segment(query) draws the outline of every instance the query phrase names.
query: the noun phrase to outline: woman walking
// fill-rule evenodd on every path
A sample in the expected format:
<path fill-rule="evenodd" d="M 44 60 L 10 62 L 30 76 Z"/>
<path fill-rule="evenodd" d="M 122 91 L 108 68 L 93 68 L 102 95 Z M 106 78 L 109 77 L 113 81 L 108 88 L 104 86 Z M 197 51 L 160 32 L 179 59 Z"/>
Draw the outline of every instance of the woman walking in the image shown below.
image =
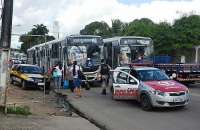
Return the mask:
<path fill-rule="evenodd" d="M 75 89 L 74 87 L 74 92 L 75 92 L 77 97 L 81 97 L 81 79 L 79 77 L 79 73 L 83 72 L 82 71 L 81 67 L 77 65 L 77 61 L 75 61 L 74 60 L 73 65 L 71 69 L 71 71 L 73 75 L 73 81 L 74 85 Z"/>

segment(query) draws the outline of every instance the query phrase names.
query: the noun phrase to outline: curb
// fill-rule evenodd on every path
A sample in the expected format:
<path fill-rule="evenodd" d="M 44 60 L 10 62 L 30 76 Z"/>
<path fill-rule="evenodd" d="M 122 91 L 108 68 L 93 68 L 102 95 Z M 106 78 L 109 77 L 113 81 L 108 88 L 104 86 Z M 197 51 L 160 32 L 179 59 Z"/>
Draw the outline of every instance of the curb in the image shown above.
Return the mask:
<path fill-rule="evenodd" d="M 71 104 L 69 100 L 66 100 L 66 103 L 67 101 L 70 106 L 74 111 L 76 113 L 80 116 L 91 122 L 93 124 L 102 130 L 110 130 L 102 123 L 98 123 L 100 122 L 96 120 L 85 113 L 80 110 L 78 109 L 80 108 L 75 107 L 72 103 Z"/>
<path fill-rule="evenodd" d="M 100 122 L 95 119 L 91 117 L 87 114 L 81 111 L 79 108 L 75 107 L 75 105 L 72 105 L 74 104 L 70 102 L 67 98 L 68 97 L 64 98 L 64 101 L 68 104 L 69 104 L 71 110 L 73 111 L 81 117 L 84 118 L 99 128 L 101 129 L 99 130 L 110 130 L 106 127 L 107 126 L 102 123 L 98 123 Z M 57 92 L 53 91 L 57 96 L 59 96 L 61 95 Z"/>

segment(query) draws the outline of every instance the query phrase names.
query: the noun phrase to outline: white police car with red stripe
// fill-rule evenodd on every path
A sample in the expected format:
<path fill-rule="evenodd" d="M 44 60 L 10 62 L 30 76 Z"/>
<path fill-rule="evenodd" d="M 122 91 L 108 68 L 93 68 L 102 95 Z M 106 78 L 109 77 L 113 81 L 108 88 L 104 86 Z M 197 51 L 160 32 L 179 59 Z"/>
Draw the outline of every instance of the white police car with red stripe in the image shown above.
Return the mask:
<path fill-rule="evenodd" d="M 188 104 L 189 100 L 189 92 L 188 88 L 184 85 L 176 81 L 170 79 L 164 72 L 159 69 L 151 67 L 140 67 L 136 66 L 138 67 L 118 67 L 114 70 L 110 70 L 113 72 L 112 92 L 112 96 L 114 100 L 124 99 L 127 100 L 136 100 L 140 102 L 143 109 L 146 110 L 150 110 L 154 107 L 183 107 Z"/>

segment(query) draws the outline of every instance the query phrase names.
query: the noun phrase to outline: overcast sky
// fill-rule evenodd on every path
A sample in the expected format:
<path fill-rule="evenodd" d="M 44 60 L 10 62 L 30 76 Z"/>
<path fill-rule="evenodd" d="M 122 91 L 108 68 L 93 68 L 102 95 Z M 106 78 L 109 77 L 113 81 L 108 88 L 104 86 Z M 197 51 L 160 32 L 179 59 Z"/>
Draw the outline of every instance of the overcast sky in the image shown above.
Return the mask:
<path fill-rule="evenodd" d="M 191 12 L 195 14 L 200 14 L 200 0 L 14 0 L 13 30 L 13 33 L 23 33 L 29 31 L 33 24 L 44 24 L 48 26 L 50 32 L 53 32 L 53 25 L 54 21 L 59 21 L 60 31 L 63 36 L 80 33 L 79 32 L 85 25 L 90 23 L 94 21 L 104 21 L 111 25 L 111 19 L 119 19 L 124 22 L 128 22 L 144 17 L 149 18 L 155 22 L 158 23 L 162 21 L 166 21 L 172 23 L 176 19 L 185 14 L 190 14 Z M 18 37 L 13 37 L 12 47 L 20 46 L 17 41 Z"/>

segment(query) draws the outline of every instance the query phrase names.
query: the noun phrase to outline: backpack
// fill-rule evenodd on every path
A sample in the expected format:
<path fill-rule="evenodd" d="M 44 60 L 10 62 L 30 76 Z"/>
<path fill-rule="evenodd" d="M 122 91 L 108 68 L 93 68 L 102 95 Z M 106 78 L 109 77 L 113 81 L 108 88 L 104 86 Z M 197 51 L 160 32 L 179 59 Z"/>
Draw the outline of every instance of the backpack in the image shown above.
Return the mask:
<path fill-rule="evenodd" d="M 108 65 L 104 64 L 101 64 L 101 68 L 100 73 L 102 75 L 109 75 L 109 69 Z"/>

